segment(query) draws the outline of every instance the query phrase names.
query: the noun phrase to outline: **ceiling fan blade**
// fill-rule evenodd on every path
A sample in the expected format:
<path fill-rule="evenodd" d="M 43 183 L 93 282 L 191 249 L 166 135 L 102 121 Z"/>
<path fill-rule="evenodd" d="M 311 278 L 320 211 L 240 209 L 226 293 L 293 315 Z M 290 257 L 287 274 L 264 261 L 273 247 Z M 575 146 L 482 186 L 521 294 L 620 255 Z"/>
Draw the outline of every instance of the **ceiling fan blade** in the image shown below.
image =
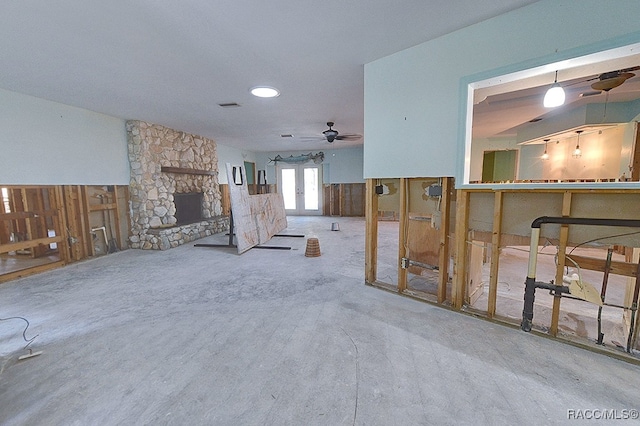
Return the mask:
<path fill-rule="evenodd" d="M 356 134 L 341 134 L 336 137 L 337 140 L 342 140 L 353 141 L 358 140 L 362 138 L 362 135 Z"/>
<path fill-rule="evenodd" d="M 631 71 L 633 71 L 640 70 L 640 66 L 636 66 L 628 68 L 619 70 L 620 73 L 627 73 Z"/>
<path fill-rule="evenodd" d="M 623 77 L 613 77 L 615 78 L 610 78 L 603 80 L 598 81 L 591 84 L 591 88 L 595 90 L 607 91 L 619 86 L 622 85 L 627 78 Z"/>

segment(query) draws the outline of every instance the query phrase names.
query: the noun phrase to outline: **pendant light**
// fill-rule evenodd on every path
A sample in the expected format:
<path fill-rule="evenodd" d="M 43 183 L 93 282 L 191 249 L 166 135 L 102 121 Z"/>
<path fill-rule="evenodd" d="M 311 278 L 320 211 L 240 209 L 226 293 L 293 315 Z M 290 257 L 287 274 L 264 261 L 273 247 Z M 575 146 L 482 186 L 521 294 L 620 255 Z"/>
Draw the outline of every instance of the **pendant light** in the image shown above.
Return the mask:
<path fill-rule="evenodd" d="M 580 135 L 582 132 L 582 130 L 580 130 L 576 131 L 577 135 L 577 144 L 572 156 L 577 159 L 581 157 L 582 155 L 581 150 L 579 145 L 579 141 Z"/>
<path fill-rule="evenodd" d="M 544 152 L 540 158 L 542 159 L 540 160 L 547 160 L 549 159 L 549 155 L 547 151 L 547 145 L 550 140 L 551 139 L 544 139 L 545 145 L 545 147 Z"/>
<path fill-rule="evenodd" d="M 558 71 L 556 71 L 555 80 L 553 84 L 547 91 L 544 97 L 543 105 L 547 108 L 551 108 L 560 106 L 564 104 L 565 100 L 565 94 L 564 90 L 557 81 L 557 77 Z"/>

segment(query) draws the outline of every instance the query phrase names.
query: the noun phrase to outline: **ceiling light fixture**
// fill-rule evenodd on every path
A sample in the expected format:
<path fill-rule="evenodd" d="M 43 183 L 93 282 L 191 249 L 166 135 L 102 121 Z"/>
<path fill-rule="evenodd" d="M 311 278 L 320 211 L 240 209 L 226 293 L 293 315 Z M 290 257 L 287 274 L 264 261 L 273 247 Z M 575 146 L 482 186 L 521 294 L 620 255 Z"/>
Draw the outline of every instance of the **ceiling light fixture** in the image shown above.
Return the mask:
<path fill-rule="evenodd" d="M 580 130 L 576 131 L 577 135 L 577 144 L 572 156 L 577 159 L 581 157 L 582 155 L 581 150 L 579 144 L 580 135 L 582 132 L 582 130 Z"/>
<path fill-rule="evenodd" d="M 565 100 L 565 94 L 564 90 L 557 81 L 557 77 L 558 71 L 556 71 L 555 80 L 553 84 L 547 91 L 544 97 L 543 105 L 547 108 L 551 108 L 560 106 L 564 104 Z"/>
<path fill-rule="evenodd" d="M 264 86 L 256 86 L 258 87 L 254 87 L 249 91 L 255 96 L 265 98 L 271 98 L 276 97 L 280 95 L 280 92 L 276 89 L 272 87 Z"/>
<path fill-rule="evenodd" d="M 545 147 L 544 152 L 540 158 L 542 159 L 540 160 L 547 160 L 549 159 L 549 155 L 547 151 L 547 145 L 550 140 L 551 139 L 544 139 L 545 145 Z"/>

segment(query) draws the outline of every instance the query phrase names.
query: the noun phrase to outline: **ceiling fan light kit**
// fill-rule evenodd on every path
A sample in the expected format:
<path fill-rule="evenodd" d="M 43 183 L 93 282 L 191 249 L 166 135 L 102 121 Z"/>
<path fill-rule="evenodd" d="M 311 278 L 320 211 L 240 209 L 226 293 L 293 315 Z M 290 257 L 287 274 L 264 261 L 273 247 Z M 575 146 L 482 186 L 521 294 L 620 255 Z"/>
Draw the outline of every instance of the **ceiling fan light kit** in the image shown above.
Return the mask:
<path fill-rule="evenodd" d="M 328 127 L 330 128 L 324 131 L 323 132 L 323 133 L 329 143 L 331 143 L 335 140 L 339 133 L 339 132 L 331 128 L 335 124 L 332 122 L 327 122 Z"/>
<path fill-rule="evenodd" d="M 328 129 L 322 132 L 327 142 L 331 143 L 337 140 L 345 140 L 349 141 L 358 140 L 362 138 L 362 136 L 358 134 L 341 134 L 336 130 L 332 128 L 334 126 L 334 122 L 327 122 Z"/>

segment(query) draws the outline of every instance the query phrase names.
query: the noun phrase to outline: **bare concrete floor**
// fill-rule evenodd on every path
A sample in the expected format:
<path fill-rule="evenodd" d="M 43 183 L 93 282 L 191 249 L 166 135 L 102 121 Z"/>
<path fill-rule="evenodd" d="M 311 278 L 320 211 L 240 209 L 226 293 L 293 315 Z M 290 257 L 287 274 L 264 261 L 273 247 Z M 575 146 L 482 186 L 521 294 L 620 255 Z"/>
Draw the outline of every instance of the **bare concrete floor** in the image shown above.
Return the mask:
<path fill-rule="evenodd" d="M 129 250 L 0 285 L 0 317 L 23 316 L 31 322 L 27 337 L 39 334 L 32 347 L 45 353 L 29 360 L 16 360 L 23 352 L 23 321 L 0 321 L 0 425 L 139 424 L 265 425 L 564 424 L 573 410 L 631 410 L 640 408 L 637 390 L 640 374 L 638 366 L 390 293 L 364 285 L 364 220 L 359 218 L 290 217 L 288 233 L 319 237 L 322 257 L 305 258 L 305 238 L 274 238 L 270 244 L 292 246 L 294 250 L 252 250 L 240 256 L 228 249 L 195 248 L 192 244 L 163 252 Z M 226 237 L 218 234 L 199 242 L 226 242 Z M 339 221 L 341 231 L 331 232 L 331 222 Z"/>

